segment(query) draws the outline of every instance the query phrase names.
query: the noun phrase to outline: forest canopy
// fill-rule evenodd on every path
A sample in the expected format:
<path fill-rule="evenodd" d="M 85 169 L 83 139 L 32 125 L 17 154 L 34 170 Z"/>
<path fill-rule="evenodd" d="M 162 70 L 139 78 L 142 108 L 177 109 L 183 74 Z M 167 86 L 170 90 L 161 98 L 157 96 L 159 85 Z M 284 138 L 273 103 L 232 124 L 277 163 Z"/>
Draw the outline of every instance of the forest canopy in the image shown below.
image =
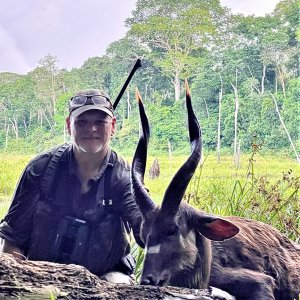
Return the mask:
<path fill-rule="evenodd" d="M 204 148 L 209 150 L 236 151 L 237 147 L 244 151 L 251 151 L 252 147 L 257 145 L 267 151 L 280 151 L 295 159 L 295 151 L 300 145 L 299 125 L 300 119 L 299 42 L 300 38 L 298 5 L 296 0 L 284 0 L 279 2 L 272 13 L 263 17 L 247 16 L 232 14 L 226 7 L 222 7 L 219 0 L 138 0 L 135 9 L 126 21 L 127 32 L 125 37 L 112 43 L 106 50 L 106 55 L 88 58 L 80 68 L 67 69 L 58 69 L 56 57 L 50 54 L 40 60 L 38 67 L 24 75 L 12 73 L 0 73 L 0 150 L 26 153 L 34 153 L 62 143 L 67 140 L 64 126 L 68 99 L 77 91 L 88 88 L 98 88 L 107 91 L 114 101 L 137 57 L 142 59 L 142 68 L 138 70 L 117 108 L 118 131 L 113 141 L 113 147 L 131 154 L 136 144 L 139 130 L 137 109 L 134 97 L 135 88 L 139 89 L 148 112 L 152 130 L 151 146 L 158 152 L 167 152 L 170 146 L 174 151 L 183 152 L 188 150 L 183 82 L 187 77 L 191 89 L 193 105 L 203 130 Z"/>

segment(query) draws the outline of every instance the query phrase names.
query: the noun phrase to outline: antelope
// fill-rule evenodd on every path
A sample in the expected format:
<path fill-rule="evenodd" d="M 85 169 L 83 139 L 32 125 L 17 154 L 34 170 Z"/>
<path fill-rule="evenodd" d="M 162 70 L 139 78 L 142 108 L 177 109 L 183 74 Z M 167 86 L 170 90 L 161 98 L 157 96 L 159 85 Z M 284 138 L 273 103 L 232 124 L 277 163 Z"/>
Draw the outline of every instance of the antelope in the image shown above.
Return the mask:
<path fill-rule="evenodd" d="M 297 299 L 300 292 L 300 245 L 289 240 L 276 229 L 268 225 L 258 221 L 233 216 L 223 217 L 208 214 L 197 209 L 182 201 L 185 191 L 194 173 L 201 158 L 202 136 L 199 124 L 192 107 L 189 88 L 186 80 L 186 102 L 190 142 L 192 150 L 190 155 L 172 179 L 164 195 L 161 207 L 155 204 L 144 185 L 144 180 L 150 131 L 149 124 L 142 100 L 137 91 L 136 96 L 138 103 L 142 129 L 132 163 L 131 179 L 134 196 L 142 214 L 141 237 L 145 244 L 145 257 L 140 284 L 145 285 L 163 286 L 167 285 L 198 289 L 213 286 L 225 291 L 234 296 L 239 300 L 290 300 Z"/>

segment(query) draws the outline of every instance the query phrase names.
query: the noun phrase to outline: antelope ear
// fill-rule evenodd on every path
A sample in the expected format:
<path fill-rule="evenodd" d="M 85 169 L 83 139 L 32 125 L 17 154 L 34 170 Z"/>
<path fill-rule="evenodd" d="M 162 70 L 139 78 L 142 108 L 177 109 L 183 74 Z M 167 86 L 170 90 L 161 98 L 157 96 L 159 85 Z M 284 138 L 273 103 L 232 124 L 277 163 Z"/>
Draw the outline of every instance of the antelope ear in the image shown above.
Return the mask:
<path fill-rule="evenodd" d="M 239 228 L 235 225 L 229 221 L 215 216 L 197 212 L 193 216 L 193 225 L 195 229 L 198 229 L 201 234 L 205 237 L 211 240 L 218 241 L 222 241 L 226 239 L 232 238 L 234 236 L 239 233 Z"/>
<path fill-rule="evenodd" d="M 199 229 L 199 230 L 202 235 L 211 240 L 218 241 L 222 241 L 226 239 L 228 239 L 234 236 L 239 233 L 239 229 L 237 226 L 230 222 L 226 220 L 222 219 L 216 219 L 211 222 L 207 222 L 201 225 Z"/>

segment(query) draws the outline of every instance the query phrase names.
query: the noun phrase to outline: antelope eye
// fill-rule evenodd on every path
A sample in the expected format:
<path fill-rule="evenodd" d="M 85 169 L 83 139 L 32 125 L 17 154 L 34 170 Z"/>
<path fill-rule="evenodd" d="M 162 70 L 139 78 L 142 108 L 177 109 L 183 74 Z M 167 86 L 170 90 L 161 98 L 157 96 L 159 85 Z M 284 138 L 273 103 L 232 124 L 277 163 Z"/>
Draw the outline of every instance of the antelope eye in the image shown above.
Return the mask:
<path fill-rule="evenodd" d="M 176 234 L 177 232 L 177 227 L 175 225 L 171 225 L 167 230 L 167 236 L 172 236 Z"/>

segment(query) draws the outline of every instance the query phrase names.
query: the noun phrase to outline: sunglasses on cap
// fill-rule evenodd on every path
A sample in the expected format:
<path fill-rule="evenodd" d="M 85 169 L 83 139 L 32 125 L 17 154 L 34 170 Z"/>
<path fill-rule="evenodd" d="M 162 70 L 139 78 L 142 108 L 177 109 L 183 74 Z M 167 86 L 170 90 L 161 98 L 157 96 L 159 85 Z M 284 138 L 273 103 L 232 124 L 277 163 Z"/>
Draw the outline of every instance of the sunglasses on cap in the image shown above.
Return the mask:
<path fill-rule="evenodd" d="M 71 109 L 79 107 L 85 105 L 89 104 L 99 106 L 104 106 L 110 108 L 113 106 L 108 98 L 102 95 L 77 95 L 73 97 L 72 97 L 69 104 L 69 108 Z"/>

